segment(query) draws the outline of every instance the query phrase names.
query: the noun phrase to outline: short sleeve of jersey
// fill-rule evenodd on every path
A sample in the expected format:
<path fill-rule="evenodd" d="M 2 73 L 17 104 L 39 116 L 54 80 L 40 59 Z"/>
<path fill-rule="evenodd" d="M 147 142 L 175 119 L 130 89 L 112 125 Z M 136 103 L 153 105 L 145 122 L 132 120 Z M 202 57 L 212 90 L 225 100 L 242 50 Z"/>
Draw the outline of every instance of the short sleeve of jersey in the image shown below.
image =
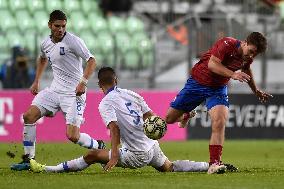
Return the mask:
<path fill-rule="evenodd" d="M 102 118 L 106 126 L 108 126 L 110 122 L 115 121 L 117 121 L 116 113 L 114 107 L 112 106 L 110 101 L 106 99 L 102 101 L 99 106 L 99 111 Z"/>
<path fill-rule="evenodd" d="M 92 55 L 86 46 L 83 40 L 78 37 L 75 37 L 73 42 L 73 46 L 72 49 L 73 49 L 75 54 L 79 56 L 85 61 L 87 62 L 91 57 L 94 58 L 94 55 Z"/>
<path fill-rule="evenodd" d="M 149 111 L 151 111 L 151 110 L 145 101 L 143 97 L 136 93 L 132 91 L 128 90 L 126 90 L 128 94 L 129 94 L 134 97 L 139 105 L 140 105 L 141 109 L 141 110 L 143 114 Z"/>
<path fill-rule="evenodd" d="M 43 49 L 43 44 L 41 44 L 40 49 L 40 57 L 42 58 L 46 58 L 47 57 Z"/>
<path fill-rule="evenodd" d="M 231 51 L 232 47 L 231 40 L 230 40 L 226 38 L 221 38 L 223 39 L 218 40 L 214 45 L 211 50 L 211 54 L 216 57 L 220 59 L 222 61 L 224 59 L 225 55 L 229 53 Z"/>
<path fill-rule="evenodd" d="M 139 94 L 140 99 L 139 99 L 141 106 L 141 110 L 143 114 L 147 113 L 147 112 L 151 111 L 151 110 L 143 98 L 143 96 L 142 98 Z"/>

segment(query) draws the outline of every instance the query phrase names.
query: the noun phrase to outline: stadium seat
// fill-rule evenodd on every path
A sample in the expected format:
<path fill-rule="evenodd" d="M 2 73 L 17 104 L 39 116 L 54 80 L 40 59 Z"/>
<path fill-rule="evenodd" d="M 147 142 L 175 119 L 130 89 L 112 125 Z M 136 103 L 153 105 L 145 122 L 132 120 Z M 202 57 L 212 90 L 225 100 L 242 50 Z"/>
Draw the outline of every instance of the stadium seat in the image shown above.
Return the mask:
<path fill-rule="evenodd" d="M 3 52 L 5 51 L 6 53 L 9 48 L 8 47 L 8 42 L 7 38 L 3 35 L 0 35 L 0 42 L 1 40 L 0 47 L 0 51 Z"/>
<path fill-rule="evenodd" d="M 122 18 L 115 16 L 110 16 L 108 19 L 108 27 L 112 34 L 114 34 L 118 32 L 124 32 L 125 30 L 125 22 Z"/>
<path fill-rule="evenodd" d="M 27 8 L 31 15 L 32 14 L 33 14 L 34 11 L 44 10 L 45 7 L 44 2 L 43 0 L 26 0 L 26 2 Z"/>
<path fill-rule="evenodd" d="M 26 46 L 25 46 L 29 51 L 30 52 L 31 52 L 33 56 L 34 54 L 36 49 L 39 51 L 40 50 L 36 48 L 38 48 L 39 48 L 39 42 L 37 38 L 36 32 L 38 31 L 35 30 L 33 31 L 28 31 L 28 33 L 26 32 L 25 36 Z"/>
<path fill-rule="evenodd" d="M 120 33 L 116 33 L 115 36 L 116 53 L 117 61 L 118 62 L 122 63 L 124 56 L 125 53 L 130 49 L 131 49 L 130 39 L 128 34 L 123 32 L 118 32 Z"/>
<path fill-rule="evenodd" d="M 0 10 L 0 18 L 4 18 L 6 19 L 2 19 L 1 22 L 0 27 L 3 33 L 4 32 L 8 32 L 6 31 L 12 28 L 16 28 L 17 26 L 15 19 L 11 14 L 10 11 L 6 10 Z"/>
<path fill-rule="evenodd" d="M 8 9 L 8 5 L 7 0 L 0 0 L 0 10 L 7 10 Z"/>
<path fill-rule="evenodd" d="M 98 33 L 104 32 L 108 32 L 108 28 L 106 20 L 101 16 L 98 15 L 94 13 L 92 13 L 88 16 L 88 20 L 90 27 L 95 34 L 98 35 L 100 34 Z"/>
<path fill-rule="evenodd" d="M 45 4 L 46 10 L 48 13 L 49 14 L 54 10 L 62 9 L 63 7 L 62 1 L 60 0 L 45 0 Z"/>
<path fill-rule="evenodd" d="M 75 11 L 79 11 L 81 6 L 79 1 L 77 0 L 63 0 L 63 10 L 66 11 L 66 14 L 71 15 L 72 12 Z"/>
<path fill-rule="evenodd" d="M 81 32 L 80 32 L 79 36 L 82 38 L 88 48 L 91 52 L 92 53 L 94 53 L 100 51 L 100 48 L 97 42 L 96 37 L 90 30 L 85 30 Z"/>
<path fill-rule="evenodd" d="M 280 14 L 280 15 L 282 19 L 282 23 L 284 19 L 284 1 L 280 1 L 282 2 L 279 2 Z"/>
<path fill-rule="evenodd" d="M 9 2 L 9 7 L 11 11 L 13 14 L 19 10 L 23 10 L 26 9 L 26 1 L 22 0 L 11 0 L 7 1 Z"/>
<path fill-rule="evenodd" d="M 85 16 L 89 16 L 90 13 L 94 13 L 98 15 L 101 15 L 100 8 L 99 10 L 98 3 L 96 1 L 92 0 L 82 0 L 81 3 L 81 9 L 83 12 Z"/>
<path fill-rule="evenodd" d="M 100 53 L 95 52 L 94 54 L 96 61 L 97 66 L 100 67 L 104 65 L 105 67 L 104 60 L 104 56 Z"/>
<path fill-rule="evenodd" d="M 144 23 L 136 17 L 130 16 L 132 17 L 128 17 L 126 21 L 126 28 L 129 33 L 129 34 L 133 34 L 139 32 L 143 32 L 144 30 Z"/>
<path fill-rule="evenodd" d="M 12 29 L 14 30 L 10 30 L 7 34 L 6 36 L 8 41 L 8 47 L 11 48 L 15 46 L 19 46 L 24 47 L 26 46 L 25 39 L 22 35 L 17 29 Z"/>
<path fill-rule="evenodd" d="M 85 18 L 83 14 L 81 12 L 77 11 L 78 12 L 72 12 L 70 15 L 70 21 L 68 21 L 68 27 L 72 28 L 72 32 L 73 31 L 77 34 L 79 34 L 79 32 L 90 28 L 87 27 L 89 27 L 88 23 Z"/>
<path fill-rule="evenodd" d="M 39 41 L 41 44 L 41 41 L 48 37 L 51 33 L 50 29 L 49 28 L 47 29 L 42 31 L 39 36 Z"/>
<path fill-rule="evenodd" d="M 153 62 L 154 55 L 153 54 L 153 45 L 151 41 L 147 36 L 146 34 L 142 33 L 136 33 L 132 38 L 133 44 L 134 42 L 135 47 L 138 51 L 141 56 L 142 60 L 142 66 L 145 67 L 146 67 L 152 64 Z"/>
<path fill-rule="evenodd" d="M 34 24 L 35 24 L 34 20 L 32 19 L 29 13 L 25 10 L 20 10 L 16 12 L 15 11 L 15 16 L 18 27 L 19 30 L 23 32 L 30 29 L 34 29 L 35 28 Z"/>
<path fill-rule="evenodd" d="M 116 33 L 115 38 L 117 53 L 117 62 L 120 62 L 122 65 L 122 67 L 133 69 L 139 68 L 140 56 L 137 51 L 135 44 L 129 36 L 129 34 L 125 32 L 118 32 L 120 33 Z"/>
<path fill-rule="evenodd" d="M 48 25 L 49 16 L 48 15 L 46 12 L 47 11 L 38 10 L 33 13 L 33 17 L 35 25 L 36 30 L 40 33 L 41 33 L 45 30 L 49 30 Z"/>
<path fill-rule="evenodd" d="M 108 33 L 101 33 L 101 34 L 97 36 L 97 40 L 99 47 L 101 50 L 103 56 L 104 61 L 101 63 L 105 65 L 105 64 L 110 65 L 114 65 L 114 42 L 112 36 Z"/>

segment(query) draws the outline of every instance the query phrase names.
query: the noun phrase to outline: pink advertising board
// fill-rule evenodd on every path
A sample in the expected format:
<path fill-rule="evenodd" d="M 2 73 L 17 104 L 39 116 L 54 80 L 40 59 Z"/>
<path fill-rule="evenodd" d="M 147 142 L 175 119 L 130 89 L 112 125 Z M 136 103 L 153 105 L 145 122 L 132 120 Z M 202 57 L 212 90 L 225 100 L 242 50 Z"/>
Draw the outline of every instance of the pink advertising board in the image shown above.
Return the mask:
<path fill-rule="evenodd" d="M 19 90 L 13 91 L 6 90 L 8 91 L 0 91 L 0 142 L 22 142 L 22 132 L 23 124 L 22 115 L 30 105 L 34 96 L 28 91 Z M 102 92 L 92 91 L 88 91 L 87 100 L 87 106 L 84 114 L 85 122 L 81 127 L 81 131 L 89 134 L 96 139 L 100 139 L 108 141 L 110 139 L 108 131 L 103 123 L 98 111 L 98 105 L 103 96 Z M 54 118 L 47 118 L 45 117 L 39 120 L 37 124 L 37 142 L 54 142 L 67 141 L 65 134 L 66 127 L 64 118 L 61 112 L 58 112 Z M 144 97 L 148 104 L 155 113 L 163 117 L 164 117 L 171 101 L 175 98 L 176 92 L 152 91 L 138 91 L 138 93 Z M 163 140 L 186 140 L 186 129 L 182 129 L 178 128 L 177 124 L 168 125 L 168 132 L 163 138 Z"/>

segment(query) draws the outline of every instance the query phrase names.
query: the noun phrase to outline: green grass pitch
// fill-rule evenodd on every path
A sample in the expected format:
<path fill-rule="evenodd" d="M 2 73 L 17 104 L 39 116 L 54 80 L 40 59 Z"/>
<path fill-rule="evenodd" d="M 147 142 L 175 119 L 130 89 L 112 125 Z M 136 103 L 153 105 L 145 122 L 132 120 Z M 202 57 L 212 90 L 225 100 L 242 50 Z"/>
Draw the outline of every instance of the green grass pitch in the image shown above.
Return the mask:
<path fill-rule="evenodd" d="M 205 173 L 160 173 L 150 167 L 134 170 L 129 169 L 115 168 L 109 172 L 104 172 L 99 165 L 93 165 L 83 172 L 51 174 L 43 173 L 32 173 L 28 171 L 16 172 L 10 170 L 9 166 L 14 162 L 19 162 L 22 151 L 21 144 L 3 143 L 0 144 L 0 189 L 12 188 L 19 189 L 25 188 L 30 189 L 69 189 L 73 188 L 84 189 L 104 189 L 109 188 L 116 189 L 120 188 L 127 189 L 133 188 L 137 189 L 141 188 L 145 189 L 186 188 L 234 189 L 232 188 L 249 189 L 253 188 L 258 189 L 274 189 L 284 188 L 284 140 L 226 140 L 223 152 L 223 161 L 234 164 L 239 167 L 239 171 L 234 173 L 226 173 L 222 175 L 208 175 Z M 186 142 L 162 142 L 161 146 L 164 152 L 170 160 L 183 159 L 187 159 L 199 161 L 208 161 L 208 141 L 193 140 Z M 76 145 L 69 143 L 39 143 L 37 146 L 37 161 L 50 165 L 54 165 L 63 161 L 75 158 L 80 156 L 86 152 L 86 150 Z M 15 153 L 17 157 L 11 158 L 5 154 L 9 151 Z"/>

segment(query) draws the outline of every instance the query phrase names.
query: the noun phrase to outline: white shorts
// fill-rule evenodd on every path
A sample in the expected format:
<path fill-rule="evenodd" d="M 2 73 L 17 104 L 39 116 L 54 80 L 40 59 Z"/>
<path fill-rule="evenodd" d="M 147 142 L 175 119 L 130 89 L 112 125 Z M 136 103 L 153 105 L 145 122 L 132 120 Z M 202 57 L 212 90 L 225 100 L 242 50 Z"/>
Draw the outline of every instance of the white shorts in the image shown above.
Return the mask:
<path fill-rule="evenodd" d="M 136 169 L 134 168 L 140 168 L 148 165 L 153 167 L 156 168 L 160 168 L 165 162 L 168 159 L 161 150 L 158 142 L 156 142 L 151 148 L 148 152 L 132 152 L 125 148 L 120 148 L 119 151 L 119 160 L 117 166 L 119 167 Z M 109 153 L 109 159 L 111 156 L 111 150 Z"/>
<path fill-rule="evenodd" d="M 45 89 L 39 92 L 35 97 L 32 102 L 32 106 L 33 105 L 37 106 L 40 110 L 41 111 L 41 115 L 44 116 L 53 117 L 58 111 L 62 110 L 66 120 L 66 124 L 74 125 L 75 126 L 80 127 L 84 120 L 83 115 L 85 109 L 86 103 L 85 104 L 86 98 L 86 94 L 84 94 L 80 96 L 71 95 L 57 93 L 49 88 L 45 88 Z"/>

